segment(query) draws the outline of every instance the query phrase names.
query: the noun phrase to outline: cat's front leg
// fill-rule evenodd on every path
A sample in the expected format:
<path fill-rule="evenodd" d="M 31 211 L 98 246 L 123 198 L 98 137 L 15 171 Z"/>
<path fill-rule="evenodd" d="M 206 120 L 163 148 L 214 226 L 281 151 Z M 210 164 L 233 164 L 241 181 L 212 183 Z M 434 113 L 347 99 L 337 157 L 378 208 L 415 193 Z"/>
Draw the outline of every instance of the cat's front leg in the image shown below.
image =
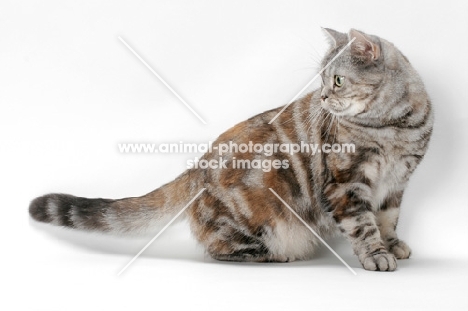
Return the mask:
<path fill-rule="evenodd" d="M 343 183 L 341 184 L 330 184 L 325 188 L 324 193 L 328 206 L 327 211 L 331 213 L 339 228 L 350 242 L 361 263 L 366 270 L 379 271 L 394 271 L 397 266 L 395 256 L 387 250 L 381 237 L 375 214 L 372 209 L 371 200 L 371 190 L 367 185 L 359 183 Z"/>
<path fill-rule="evenodd" d="M 394 254 L 397 259 L 405 259 L 409 258 L 411 254 L 411 250 L 409 246 L 403 241 L 398 238 L 396 231 L 400 209 L 400 205 L 403 192 L 398 193 L 389 195 L 383 203 L 377 213 L 377 220 L 381 235 L 383 241 L 386 247 L 390 252 Z"/>

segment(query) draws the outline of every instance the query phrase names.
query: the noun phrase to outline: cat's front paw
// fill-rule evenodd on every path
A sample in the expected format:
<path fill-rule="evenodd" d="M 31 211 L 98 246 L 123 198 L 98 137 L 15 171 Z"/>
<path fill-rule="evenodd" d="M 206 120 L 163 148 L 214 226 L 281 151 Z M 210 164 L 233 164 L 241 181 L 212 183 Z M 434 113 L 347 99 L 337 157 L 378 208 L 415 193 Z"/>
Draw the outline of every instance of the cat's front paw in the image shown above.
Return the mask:
<path fill-rule="evenodd" d="M 392 239 L 394 240 L 388 241 L 387 249 L 398 259 L 405 259 L 409 258 L 411 254 L 411 250 L 410 248 L 404 241 L 396 239 Z"/>
<path fill-rule="evenodd" d="M 363 265 L 364 269 L 372 271 L 392 271 L 396 270 L 397 264 L 395 256 L 391 253 L 384 251 L 381 252 L 372 254 L 367 254 L 360 257 L 361 264 Z"/>

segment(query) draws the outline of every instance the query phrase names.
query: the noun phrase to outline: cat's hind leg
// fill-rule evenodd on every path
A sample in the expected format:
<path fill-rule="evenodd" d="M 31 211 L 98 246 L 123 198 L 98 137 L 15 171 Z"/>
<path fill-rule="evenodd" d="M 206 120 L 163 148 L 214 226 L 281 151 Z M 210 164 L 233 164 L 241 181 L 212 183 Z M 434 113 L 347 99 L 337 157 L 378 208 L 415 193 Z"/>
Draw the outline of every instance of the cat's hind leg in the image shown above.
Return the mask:
<path fill-rule="evenodd" d="M 265 228 L 259 227 L 247 232 L 244 230 L 241 231 L 236 228 L 231 227 L 224 224 L 220 229 L 211 240 L 207 248 L 207 251 L 211 257 L 217 260 L 224 261 L 249 262 L 288 262 L 296 260 L 293 256 L 289 256 L 282 254 L 278 254 L 272 251 L 272 249 L 267 246 L 267 240 L 271 240 L 266 232 Z"/>
<path fill-rule="evenodd" d="M 294 261 L 294 259 L 286 256 L 275 255 L 258 248 L 247 248 L 240 250 L 236 251 L 229 254 L 210 254 L 212 258 L 221 261 L 249 262 L 287 262 Z"/>
<path fill-rule="evenodd" d="M 301 223 L 294 218 L 287 219 L 276 221 L 273 226 L 266 225 L 253 228 L 246 232 L 245 230 L 239 231 L 225 224 L 220 229 L 215 236 L 216 236 L 207 247 L 207 251 L 214 259 L 226 261 L 268 262 L 291 262 L 300 259 L 309 259 L 312 255 L 314 250 L 317 246 L 318 242 L 311 232 Z"/>
<path fill-rule="evenodd" d="M 256 262 L 290 262 L 299 259 L 306 259 L 310 258 L 317 242 L 311 232 L 284 207 L 278 204 L 279 206 L 251 205 L 246 213 L 246 207 L 236 205 L 234 201 L 224 197 L 223 201 L 206 192 L 189 211 L 189 216 L 192 232 L 196 238 L 205 248 L 208 254 L 215 259 L 225 261 Z"/>

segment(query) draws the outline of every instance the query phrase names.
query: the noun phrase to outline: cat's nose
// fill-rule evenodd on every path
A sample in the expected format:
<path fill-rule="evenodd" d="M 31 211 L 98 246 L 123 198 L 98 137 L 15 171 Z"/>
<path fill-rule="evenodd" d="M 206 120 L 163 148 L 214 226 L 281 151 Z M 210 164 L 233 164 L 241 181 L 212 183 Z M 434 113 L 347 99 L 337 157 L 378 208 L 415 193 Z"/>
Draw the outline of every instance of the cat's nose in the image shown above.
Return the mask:
<path fill-rule="evenodd" d="M 325 101 L 328 97 L 328 95 L 330 92 L 330 91 L 327 87 L 323 87 L 320 93 L 321 97 L 321 101 Z"/>

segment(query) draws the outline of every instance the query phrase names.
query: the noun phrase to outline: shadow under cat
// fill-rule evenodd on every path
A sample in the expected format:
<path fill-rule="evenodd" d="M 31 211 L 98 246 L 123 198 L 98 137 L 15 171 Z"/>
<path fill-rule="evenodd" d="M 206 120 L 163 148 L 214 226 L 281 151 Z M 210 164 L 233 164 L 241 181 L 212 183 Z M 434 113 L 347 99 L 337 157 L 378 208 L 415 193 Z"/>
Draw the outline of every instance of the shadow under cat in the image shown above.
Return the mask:
<path fill-rule="evenodd" d="M 141 254 L 141 257 L 195 262 L 234 266 L 257 267 L 267 268 L 278 267 L 292 268 L 293 267 L 315 267 L 323 269 L 325 267 L 343 267 L 342 263 L 324 246 L 319 247 L 311 259 L 304 261 L 298 261 L 286 263 L 263 263 L 241 262 L 218 261 L 212 258 L 204 252 L 202 246 L 198 245 L 188 229 L 187 222 L 183 222 L 172 225 Z M 112 255 L 126 256 L 130 260 L 150 241 L 153 236 L 128 237 L 102 234 L 94 232 L 87 232 L 60 227 L 56 227 L 30 220 L 30 225 L 47 236 L 52 237 L 64 244 L 64 248 L 72 246 L 95 253 L 101 253 Z M 344 238 L 338 237 L 326 241 L 353 269 L 360 269 L 361 265 Z"/>

